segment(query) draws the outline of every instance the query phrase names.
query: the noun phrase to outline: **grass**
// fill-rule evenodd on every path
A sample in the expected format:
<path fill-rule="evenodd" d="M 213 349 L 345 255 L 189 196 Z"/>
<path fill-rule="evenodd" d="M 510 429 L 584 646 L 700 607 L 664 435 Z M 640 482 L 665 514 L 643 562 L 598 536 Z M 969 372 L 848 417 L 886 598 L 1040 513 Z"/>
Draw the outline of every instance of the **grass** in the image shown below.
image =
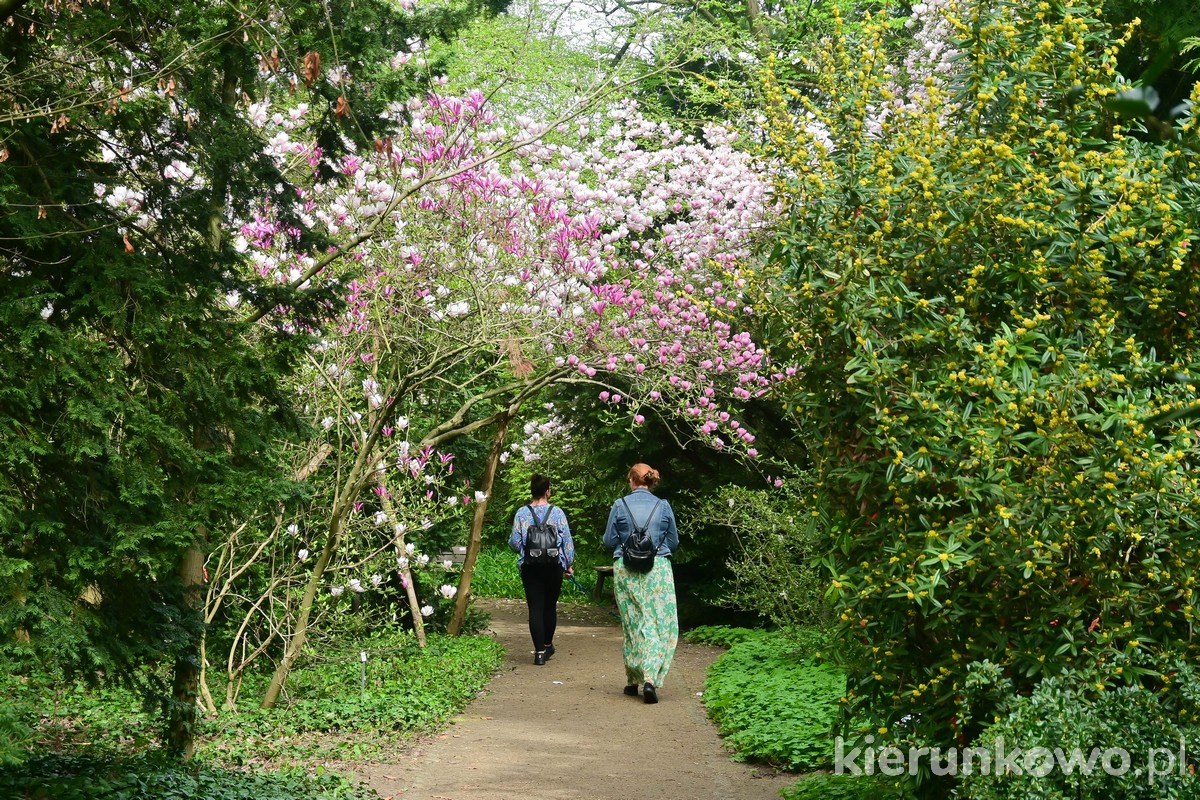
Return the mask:
<path fill-rule="evenodd" d="M 478 555 L 471 586 L 472 594 L 479 597 L 502 599 L 524 600 L 524 592 L 517 567 L 516 554 L 506 546 L 483 546 Z M 567 601 L 588 601 L 596 576 L 591 568 L 598 564 L 609 564 L 612 560 L 605 554 L 594 554 L 581 550 L 577 552 L 574 572 L 577 580 L 584 585 L 586 592 L 581 592 L 569 580 L 564 582 L 562 600 Z"/>

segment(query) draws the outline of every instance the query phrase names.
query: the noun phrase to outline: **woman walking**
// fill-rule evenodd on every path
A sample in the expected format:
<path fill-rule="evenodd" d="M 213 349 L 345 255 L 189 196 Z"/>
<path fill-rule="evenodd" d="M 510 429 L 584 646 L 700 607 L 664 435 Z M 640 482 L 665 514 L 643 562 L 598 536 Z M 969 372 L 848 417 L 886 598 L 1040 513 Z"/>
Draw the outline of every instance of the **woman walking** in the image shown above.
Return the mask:
<path fill-rule="evenodd" d="M 676 521 L 670 504 L 651 493 L 660 481 L 659 471 L 639 462 L 628 473 L 630 493 L 613 503 L 603 541 L 604 546 L 614 553 L 614 588 L 624 634 L 623 650 L 626 674 L 625 695 L 637 696 L 641 684 L 644 703 L 658 703 L 657 689 L 662 686 L 671 663 L 678 640 L 678 621 L 676 597 L 670 557 L 679 544 Z M 655 551 L 652 567 L 646 572 L 633 571 L 623 562 L 624 546 L 637 530 L 644 530 L 650 535 Z"/>
<path fill-rule="evenodd" d="M 543 666 L 555 651 L 553 642 L 557 621 L 557 604 L 564 576 L 571 574 L 575 551 L 566 515 L 561 509 L 550 504 L 551 482 L 548 477 L 535 474 L 531 480 L 531 501 L 515 512 L 509 546 L 518 553 L 518 565 L 526 597 L 529 616 L 529 628 L 535 651 L 534 664 Z"/>

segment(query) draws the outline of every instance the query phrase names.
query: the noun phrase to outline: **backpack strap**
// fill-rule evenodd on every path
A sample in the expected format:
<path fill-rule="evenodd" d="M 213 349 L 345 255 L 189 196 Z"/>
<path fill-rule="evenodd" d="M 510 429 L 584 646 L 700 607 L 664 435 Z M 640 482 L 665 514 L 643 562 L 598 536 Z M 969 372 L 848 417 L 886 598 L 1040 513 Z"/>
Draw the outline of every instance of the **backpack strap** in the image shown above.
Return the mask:
<path fill-rule="evenodd" d="M 546 523 L 550 514 L 553 510 L 553 506 L 548 504 L 546 514 L 544 518 L 539 521 L 536 514 L 531 504 L 527 504 L 526 507 L 529 510 L 534 523 L 540 526 Z"/>
<path fill-rule="evenodd" d="M 638 525 L 636 520 L 624 497 L 620 497 L 620 501 L 624 507 L 626 512 L 630 519 L 633 529 L 630 533 L 630 537 L 635 532 L 644 533 L 648 527 L 650 523 L 662 502 L 662 498 L 658 498 L 656 503 L 652 508 L 644 524 Z M 621 542 L 623 548 L 625 543 Z M 625 541 L 628 541 L 628 536 Z"/>

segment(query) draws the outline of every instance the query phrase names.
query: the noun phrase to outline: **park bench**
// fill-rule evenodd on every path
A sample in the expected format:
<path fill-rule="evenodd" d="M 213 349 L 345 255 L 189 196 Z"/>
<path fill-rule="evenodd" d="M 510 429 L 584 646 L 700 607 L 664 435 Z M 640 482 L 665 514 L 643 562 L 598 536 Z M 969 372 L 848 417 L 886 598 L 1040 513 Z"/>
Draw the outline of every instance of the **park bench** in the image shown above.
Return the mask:
<path fill-rule="evenodd" d="M 606 566 L 597 566 L 594 568 L 597 575 L 595 585 L 593 592 L 593 598 L 597 601 L 603 600 L 603 589 L 606 578 L 613 575 L 614 569 L 610 564 Z"/>

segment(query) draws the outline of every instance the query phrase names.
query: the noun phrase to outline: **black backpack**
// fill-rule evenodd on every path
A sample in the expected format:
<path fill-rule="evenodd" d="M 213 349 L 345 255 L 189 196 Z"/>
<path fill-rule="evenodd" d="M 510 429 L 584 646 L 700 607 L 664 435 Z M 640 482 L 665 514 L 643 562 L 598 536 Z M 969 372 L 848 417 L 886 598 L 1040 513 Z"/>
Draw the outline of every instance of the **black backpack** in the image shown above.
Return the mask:
<path fill-rule="evenodd" d="M 621 501 L 630 520 L 632 530 L 622 546 L 622 558 L 626 569 L 638 573 L 648 573 L 652 570 L 657 549 L 648 530 L 650 524 L 663 500 L 658 500 L 647 517 L 644 524 L 638 525 L 625 499 L 621 497 Z"/>
<path fill-rule="evenodd" d="M 558 532 L 556 526 L 547 523 L 553 506 L 548 506 L 544 518 L 539 520 L 536 513 L 531 505 L 527 505 L 533 519 L 527 531 L 524 550 L 524 564 L 560 564 L 559 557 Z"/>

